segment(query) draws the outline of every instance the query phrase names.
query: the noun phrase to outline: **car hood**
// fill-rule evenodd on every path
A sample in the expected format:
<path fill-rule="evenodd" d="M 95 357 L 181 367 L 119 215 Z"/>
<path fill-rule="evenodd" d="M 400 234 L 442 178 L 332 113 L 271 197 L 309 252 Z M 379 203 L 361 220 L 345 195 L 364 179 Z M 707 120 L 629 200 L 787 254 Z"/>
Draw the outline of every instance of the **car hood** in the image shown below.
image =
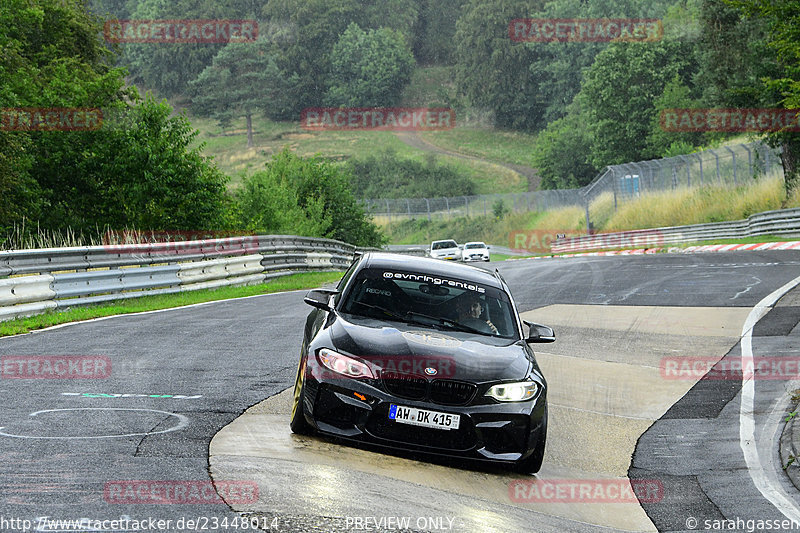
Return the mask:
<path fill-rule="evenodd" d="M 348 315 L 346 319 L 339 315 L 326 330 L 329 343 L 335 350 L 367 360 L 380 367 L 407 373 L 418 374 L 426 368 L 438 369 L 435 377 L 464 380 L 478 383 L 501 380 L 524 379 L 535 364 L 530 348 L 522 342 L 455 331 L 430 329 L 418 325 L 390 322 Z"/>

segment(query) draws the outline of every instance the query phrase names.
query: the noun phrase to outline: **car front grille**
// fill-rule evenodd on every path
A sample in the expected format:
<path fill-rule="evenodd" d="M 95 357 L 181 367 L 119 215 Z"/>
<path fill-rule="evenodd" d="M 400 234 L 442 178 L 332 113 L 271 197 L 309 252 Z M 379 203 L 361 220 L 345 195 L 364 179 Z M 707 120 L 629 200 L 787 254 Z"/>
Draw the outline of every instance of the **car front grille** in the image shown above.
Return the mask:
<path fill-rule="evenodd" d="M 417 376 L 393 372 L 387 372 L 382 375 L 382 380 L 385 388 L 389 393 L 402 398 L 421 401 L 430 401 L 434 403 L 445 405 L 466 405 L 472 398 L 477 388 L 475 384 L 460 381 L 439 379 L 431 381 Z"/>
<path fill-rule="evenodd" d="M 427 393 L 427 380 L 417 377 L 394 372 L 387 372 L 382 375 L 384 385 L 387 391 L 392 394 L 400 397 L 415 400 L 422 400 L 426 399 Z"/>
<path fill-rule="evenodd" d="M 430 383 L 430 398 L 433 402 L 446 405 L 463 405 L 469 402 L 474 394 L 477 387 L 473 384 L 464 382 L 449 380 L 436 380 Z"/>

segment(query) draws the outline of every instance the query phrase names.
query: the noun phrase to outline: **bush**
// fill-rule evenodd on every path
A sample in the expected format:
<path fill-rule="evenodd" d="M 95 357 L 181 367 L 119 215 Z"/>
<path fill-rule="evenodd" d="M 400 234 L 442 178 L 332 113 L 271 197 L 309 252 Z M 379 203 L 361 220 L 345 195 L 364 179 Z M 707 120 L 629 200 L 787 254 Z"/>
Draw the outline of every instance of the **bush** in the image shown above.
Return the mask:
<path fill-rule="evenodd" d="M 238 194 L 237 208 L 240 214 L 240 222 L 250 230 L 332 238 L 360 246 L 379 246 L 383 244 L 384 238 L 363 208 L 355 199 L 349 185 L 349 174 L 332 163 L 313 158 L 302 158 L 294 154 L 286 148 L 268 163 L 265 170 L 245 179 L 242 191 Z"/>
<path fill-rule="evenodd" d="M 377 156 L 371 156 L 365 159 L 349 161 L 347 167 L 352 176 L 352 188 L 355 195 L 361 198 L 409 198 L 475 195 L 475 185 L 469 179 L 450 167 L 437 164 L 435 157 L 431 154 L 427 155 L 424 163 L 413 160 L 398 158 L 394 152 L 388 149 Z"/>

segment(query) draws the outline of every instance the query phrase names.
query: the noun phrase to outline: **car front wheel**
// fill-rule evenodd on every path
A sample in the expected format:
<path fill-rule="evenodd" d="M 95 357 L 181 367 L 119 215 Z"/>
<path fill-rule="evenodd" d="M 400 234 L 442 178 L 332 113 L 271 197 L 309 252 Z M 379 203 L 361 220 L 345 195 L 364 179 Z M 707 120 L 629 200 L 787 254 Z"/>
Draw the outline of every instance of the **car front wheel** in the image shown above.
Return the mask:
<path fill-rule="evenodd" d="M 296 379 L 290 424 L 292 432 L 303 435 L 308 435 L 313 434 L 314 430 L 312 426 L 307 421 L 304 415 L 303 403 L 304 393 L 305 371 L 305 358 L 300 363 Z"/>

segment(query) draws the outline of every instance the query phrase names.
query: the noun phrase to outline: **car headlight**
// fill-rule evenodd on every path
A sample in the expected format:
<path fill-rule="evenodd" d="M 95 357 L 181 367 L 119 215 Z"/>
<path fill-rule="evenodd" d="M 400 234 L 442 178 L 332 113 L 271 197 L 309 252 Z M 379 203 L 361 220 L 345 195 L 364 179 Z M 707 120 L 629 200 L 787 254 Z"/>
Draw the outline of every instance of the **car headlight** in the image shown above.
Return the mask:
<path fill-rule="evenodd" d="M 509 383 L 492 386 L 485 395 L 502 402 L 516 402 L 528 400 L 534 396 L 538 390 L 538 383 L 531 381 L 526 382 Z"/>
<path fill-rule="evenodd" d="M 328 369 L 340 374 L 353 378 L 375 378 L 368 365 L 355 359 L 341 354 L 329 349 L 321 349 L 318 353 L 318 359 Z"/>

